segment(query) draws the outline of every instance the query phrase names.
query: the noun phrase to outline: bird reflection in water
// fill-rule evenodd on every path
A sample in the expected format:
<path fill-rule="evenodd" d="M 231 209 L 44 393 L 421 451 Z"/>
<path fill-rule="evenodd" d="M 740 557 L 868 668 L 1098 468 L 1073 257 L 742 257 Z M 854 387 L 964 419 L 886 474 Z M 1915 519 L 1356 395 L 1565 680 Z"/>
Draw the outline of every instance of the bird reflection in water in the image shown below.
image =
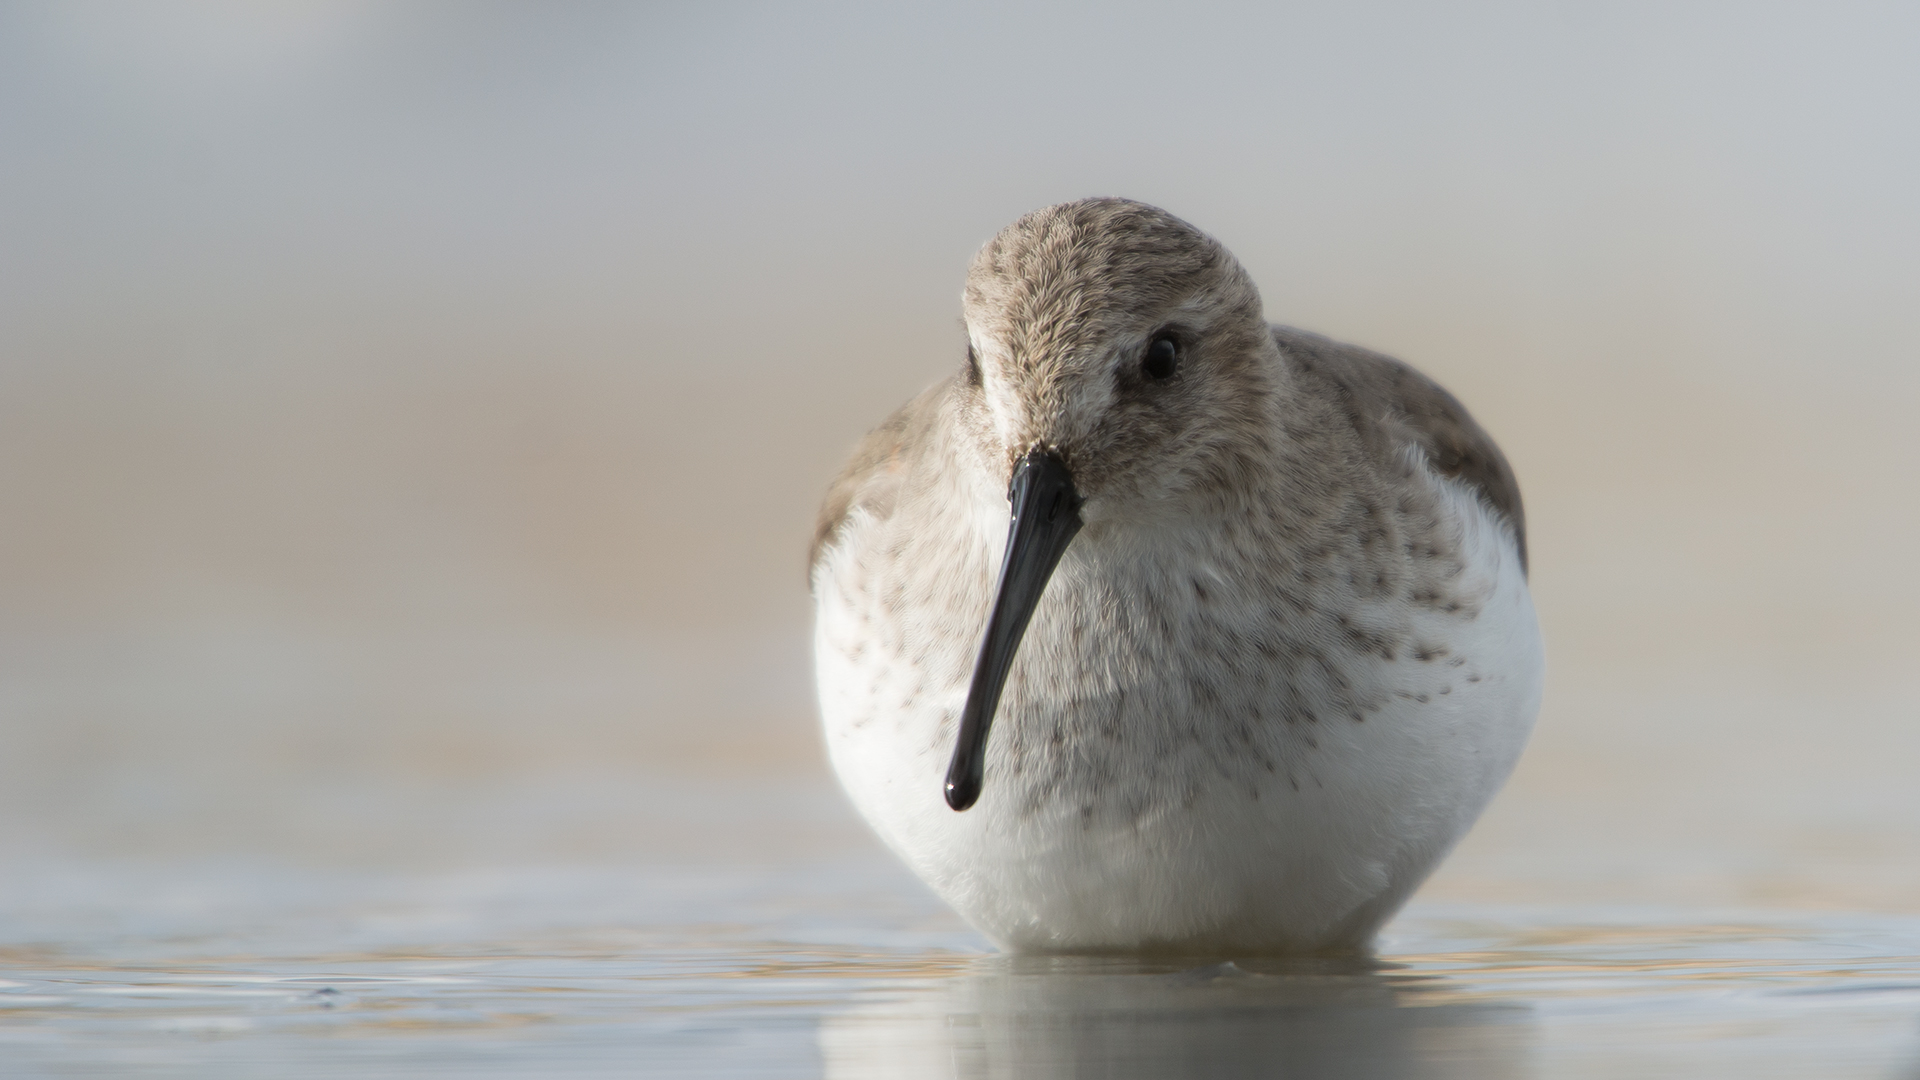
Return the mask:
<path fill-rule="evenodd" d="M 1465 1000 L 1440 977 L 1399 973 L 1393 965 L 1363 960 L 1248 960 L 1193 967 L 1133 959 L 1011 956 L 985 958 L 964 974 L 902 992 L 893 989 L 823 1023 L 820 1036 L 827 1076 L 839 1080 L 890 1077 L 1182 1077 L 1501 1078 L 1531 1075 L 1532 1010 L 1514 1003 Z"/>

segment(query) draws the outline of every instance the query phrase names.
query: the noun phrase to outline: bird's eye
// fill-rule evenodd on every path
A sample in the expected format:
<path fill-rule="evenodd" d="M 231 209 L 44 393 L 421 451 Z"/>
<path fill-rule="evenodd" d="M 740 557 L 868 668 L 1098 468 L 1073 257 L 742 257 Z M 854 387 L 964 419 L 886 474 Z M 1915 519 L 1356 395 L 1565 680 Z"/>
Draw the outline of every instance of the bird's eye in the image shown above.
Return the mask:
<path fill-rule="evenodd" d="M 1147 376 L 1155 380 L 1165 380 L 1173 375 L 1178 365 L 1179 357 L 1179 347 L 1171 336 L 1162 335 L 1154 338 L 1149 345 L 1142 363 L 1142 369 Z"/>

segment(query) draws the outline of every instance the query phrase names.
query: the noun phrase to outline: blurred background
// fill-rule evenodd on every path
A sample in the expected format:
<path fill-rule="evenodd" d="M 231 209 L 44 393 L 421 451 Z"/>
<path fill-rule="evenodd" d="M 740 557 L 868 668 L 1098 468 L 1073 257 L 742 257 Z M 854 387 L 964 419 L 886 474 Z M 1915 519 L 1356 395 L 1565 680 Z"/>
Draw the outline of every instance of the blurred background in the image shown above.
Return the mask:
<path fill-rule="evenodd" d="M 1428 892 L 1443 899 L 1920 908 L 1920 583 L 1912 569 L 1920 516 L 1920 9 L 1909 3 L 1321 3 L 1148 5 L 180 3 L 11 3 L 0 9 L 0 871 L 93 861 L 453 866 L 828 854 L 874 847 L 835 792 L 814 730 L 804 558 L 818 497 L 859 435 L 961 360 L 958 293 L 972 251 L 1025 210 L 1098 193 L 1156 202 L 1218 236 L 1253 270 L 1273 318 L 1404 357 L 1455 390 L 1504 445 L 1522 480 L 1551 680 L 1536 740 L 1505 794 Z"/>

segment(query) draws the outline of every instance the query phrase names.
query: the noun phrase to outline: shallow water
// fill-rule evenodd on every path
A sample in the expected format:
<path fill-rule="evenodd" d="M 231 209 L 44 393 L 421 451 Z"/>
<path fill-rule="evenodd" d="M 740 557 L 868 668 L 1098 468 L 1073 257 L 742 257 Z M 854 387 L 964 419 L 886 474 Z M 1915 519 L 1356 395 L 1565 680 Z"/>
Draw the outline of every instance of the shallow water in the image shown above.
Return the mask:
<path fill-rule="evenodd" d="M 0 1070 L 10 1076 L 763 1076 L 896 1077 L 1263 1075 L 1369 1077 L 1920 1076 L 1920 916 L 1418 900 L 1385 934 L 1377 963 L 1075 960 L 1000 957 L 878 850 L 858 839 L 836 850 L 751 851 L 722 844 L 702 855 L 484 866 L 333 865 L 215 857 L 157 860 L 22 855 L 11 860 L 0 898 Z"/>

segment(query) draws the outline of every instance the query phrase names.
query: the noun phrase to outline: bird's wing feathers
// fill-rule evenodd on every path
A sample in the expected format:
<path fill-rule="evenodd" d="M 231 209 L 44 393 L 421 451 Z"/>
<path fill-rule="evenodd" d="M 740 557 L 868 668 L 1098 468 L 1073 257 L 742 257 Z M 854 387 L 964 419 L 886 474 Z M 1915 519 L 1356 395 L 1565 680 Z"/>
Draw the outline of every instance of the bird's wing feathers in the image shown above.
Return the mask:
<path fill-rule="evenodd" d="M 1327 379 L 1338 391 L 1352 421 L 1368 441 L 1400 442 L 1409 440 L 1418 445 L 1435 471 L 1468 485 L 1511 524 L 1523 569 L 1527 563 L 1524 511 L 1515 474 L 1495 442 L 1452 394 L 1412 367 L 1389 357 L 1291 328 L 1274 327 L 1276 341 L 1303 371 Z"/>
<path fill-rule="evenodd" d="M 901 407 L 860 441 L 846 467 L 830 487 L 818 517 L 808 563 L 810 572 L 856 506 L 882 518 L 891 511 L 898 484 L 916 445 L 933 427 L 933 416 L 949 384 L 943 380 Z"/>

